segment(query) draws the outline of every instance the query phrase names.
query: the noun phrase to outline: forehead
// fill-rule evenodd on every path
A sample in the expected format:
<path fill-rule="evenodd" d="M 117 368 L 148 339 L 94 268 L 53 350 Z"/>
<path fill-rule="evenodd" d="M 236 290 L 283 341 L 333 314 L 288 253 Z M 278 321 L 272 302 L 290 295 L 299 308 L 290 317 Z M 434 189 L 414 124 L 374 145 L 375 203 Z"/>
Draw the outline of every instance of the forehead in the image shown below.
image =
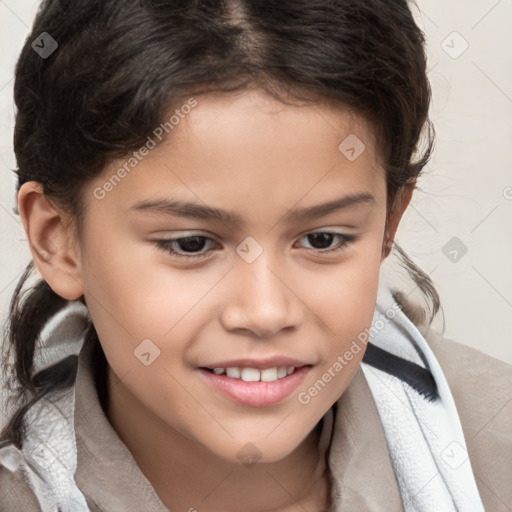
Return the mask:
<path fill-rule="evenodd" d="M 295 150 L 288 157 L 292 159 L 295 154 L 302 156 L 305 152 L 312 156 L 318 156 L 315 151 L 312 155 L 311 150 L 337 149 L 343 135 L 357 134 L 368 150 L 370 158 L 374 158 L 374 134 L 367 120 L 347 106 L 332 100 L 317 100 L 311 103 L 283 103 L 260 89 L 250 89 L 229 94 L 216 92 L 195 97 L 196 106 L 178 119 L 173 113 L 180 112 L 180 107 L 174 107 L 164 115 L 164 122 L 172 117 L 178 122 L 164 137 L 171 147 L 178 152 L 188 144 L 204 142 L 209 153 L 218 156 L 242 148 L 249 159 L 251 155 L 251 149 L 260 150 L 263 146 L 277 154 L 279 148 Z M 187 107 L 184 98 L 182 108 Z M 258 153 L 259 158 L 267 156 Z"/>
<path fill-rule="evenodd" d="M 313 104 L 285 104 L 258 89 L 239 92 L 235 94 L 209 93 L 183 100 L 182 108 L 176 104 L 164 114 L 161 125 L 148 137 L 156 144 L 131 166 L 126 164 L 135 158 L 126 158 L 111 163 L 93 186 L 102 186 L 112 178 L 123 165 L 126 171 L 109 190 L 104 202 L 117 209 L 146 199 L 158 199 L 166 196 L 180 197 L 214 205 L 237 203 L 247 210 L 258 208 L 258 196 L 260 203 L 291 206 L 303 200 L 304 206 L 326 199 L 326 194 L 332 189 L 331 199 L 339 197 L 341 192 L 354 193 L 369 191 L 377 196 L 385 184 L 384 173 L 378 163 L 372 130 L 366 120 L 338 102 L 317 102 Z"/>

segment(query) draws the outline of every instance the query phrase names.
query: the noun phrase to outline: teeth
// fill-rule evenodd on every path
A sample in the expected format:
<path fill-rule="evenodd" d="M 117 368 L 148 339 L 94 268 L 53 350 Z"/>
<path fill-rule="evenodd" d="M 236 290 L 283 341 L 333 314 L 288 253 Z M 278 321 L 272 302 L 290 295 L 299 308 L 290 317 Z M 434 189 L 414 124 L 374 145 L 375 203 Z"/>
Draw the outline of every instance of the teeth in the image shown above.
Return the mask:
<path fill-rule="evenodd" d="M 277 372 L 277 378 L 282 378 L 287 376 L 288 375 L 286 367 L 279 367 L 279 368 Z"/>
<path fill-rule="evenodd" d="M 285 377 L 294 372 L 295 368 L 294 366 L 285 367 L 284 365 L 279 367 L 274 367 L 265 369 L 261 371 L 255 368 L 246 367 L 246 368 L 235 367 L 223 368 L 214 368 L 213 372 L 218 375 L 226 373 L 227 377 L 235 379 L 241 379 L 246 382 L 255 382 L 259 381 L 266 382 L 272 382 Z"/>
<path fill-rule="evenodd" d="M 240 378 L 241 374 L 240 369 L 237 367 L 230 367 L 226 369 L 226 373 L 228 377 L 233 378 Z"/>
<path fill-rule="evenodd" d="M 260 380 L 266 382 L 271 382 L 277 380 L 278 376 L 278 371 L 277 367 L 272 367 L 274 368 L 270 368 L 262 370 L 261 373 Z"/>
<path fill-rule="evenodd" d="M 243 368 L 241 373 L 241 377 L 243 381 L 250 382 L 255 382 L 260 380 L 260 372 L 258 369 L 252 368 Z"/>

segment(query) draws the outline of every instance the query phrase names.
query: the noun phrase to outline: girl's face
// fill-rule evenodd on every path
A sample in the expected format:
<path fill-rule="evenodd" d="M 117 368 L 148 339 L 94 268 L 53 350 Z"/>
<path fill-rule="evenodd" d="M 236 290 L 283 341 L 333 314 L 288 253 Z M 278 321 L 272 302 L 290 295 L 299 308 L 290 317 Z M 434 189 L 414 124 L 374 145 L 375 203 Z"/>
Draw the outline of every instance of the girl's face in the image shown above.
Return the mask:
<path fill-rule="evenodd" d="M 254 89 L 236 95 L 208 94 L 191 100 L 164 118 L 165 128 L 157 127 L 145 150 L 112 165 L 86 189 L 87 212 L 78 268 L 81 287 L 108 362 L 117 380 L 113 397 L 127 395 L 158 423 L 220 457 L 237 463 L 252 458 L 264 462 L 277 461 L 295 450 L 348 385 L 366 350 L 358 335 L 371 325 L 376 299 L 386 219 L 386 176 L 376 160 L 374 143 L 362 119 L 335 105 L 287 106 Z M 201 370 L 237 359 L 265 360 L 276 357 L 290 358 L 310 367 L 281 381 L 262 383 L 236 381 Z M 234 396 L 228 397 L 210 383 L 226 383 Z M 286 383 L 286 396 L 276 397 L 276 390 Z M 167 132 L 165 141 L 153 148 L 159 137 Z M 170 239 L 198 237 L 171 244 Z"/>

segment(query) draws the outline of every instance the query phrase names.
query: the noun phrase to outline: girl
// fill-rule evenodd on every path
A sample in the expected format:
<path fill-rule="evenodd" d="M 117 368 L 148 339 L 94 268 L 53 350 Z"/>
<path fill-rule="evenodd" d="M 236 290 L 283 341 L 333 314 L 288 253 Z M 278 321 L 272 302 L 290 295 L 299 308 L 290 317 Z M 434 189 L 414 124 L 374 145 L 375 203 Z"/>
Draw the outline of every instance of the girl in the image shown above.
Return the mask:
<path fill-rule="evenodd" d="M 459 511 L 505 510 L 509 494 L 505 464 L 491 455 L 510 454 L 510 435 L 504 435 L 505 406 L 511 399 L 507 365 L 457 343 L 439 339 L 429 326 L 440 306 L 433 284 L 392 241 L 434 143 L 428 115 L 430 97 L 423 37 L 405 0 L 276 1 L 44 0 L 16 68 L 15 97 L 17 113 L 14 141 L 18 167 L 18 207 L 33 257 L 12 298 L 4 366 L 13 404 L 0 440 L 0 510 L 5 511 L 197 511 L 201 512 L 390 511 Z M 422 309 L 379 281 L 381 265 L 393 248 L 431 304 Z M 35 265 L 43 278 L 23 291 Z"/>

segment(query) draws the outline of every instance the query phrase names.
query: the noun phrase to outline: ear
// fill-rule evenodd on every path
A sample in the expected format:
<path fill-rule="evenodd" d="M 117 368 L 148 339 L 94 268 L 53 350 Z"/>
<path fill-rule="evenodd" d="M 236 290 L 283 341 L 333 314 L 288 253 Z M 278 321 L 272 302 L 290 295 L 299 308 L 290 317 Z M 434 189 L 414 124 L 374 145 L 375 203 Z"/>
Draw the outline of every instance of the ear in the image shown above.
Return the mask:
<path fill-rule="evenodd" d="M 384 236 L 382 250 L 381 263 L 388 256 L 391 251 L 394 239 L 401 219 L 410 202 L 416 183 L 416 179 L 411 183 L 403 186 L 398 190 L 392 207 L 388 214 Z"/>
<path fill-rule="evenodd" d="M 55 293 L 68 300 L 77 300 L 83 293 L 79 269 L 79 260 L 76 255 L 70 230 L 66 222 L 66 216 L 51 203 L 44 195 L 42 185 L 34 181 L 23 183 L 18 193 L 18 208 L 33 258 L 39 272 Z"/>

